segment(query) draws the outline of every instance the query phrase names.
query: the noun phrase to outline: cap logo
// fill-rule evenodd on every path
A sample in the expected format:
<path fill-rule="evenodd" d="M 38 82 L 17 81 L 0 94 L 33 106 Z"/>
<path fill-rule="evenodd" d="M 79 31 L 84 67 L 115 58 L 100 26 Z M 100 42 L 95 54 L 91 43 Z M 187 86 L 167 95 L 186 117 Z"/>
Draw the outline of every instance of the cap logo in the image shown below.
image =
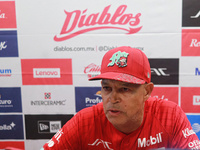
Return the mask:
<path fill-rule="evenodd" d="M 127 65 L 127 58 L 129 54 L 129 53 L 119 51 L 115 53 L 114 53 L 110 59 L 108 60 L 112 61 L 108 64 L 108 68 L 110 66 L 114 66 L 115 63 L 118 67 L 126 67 Z"/>

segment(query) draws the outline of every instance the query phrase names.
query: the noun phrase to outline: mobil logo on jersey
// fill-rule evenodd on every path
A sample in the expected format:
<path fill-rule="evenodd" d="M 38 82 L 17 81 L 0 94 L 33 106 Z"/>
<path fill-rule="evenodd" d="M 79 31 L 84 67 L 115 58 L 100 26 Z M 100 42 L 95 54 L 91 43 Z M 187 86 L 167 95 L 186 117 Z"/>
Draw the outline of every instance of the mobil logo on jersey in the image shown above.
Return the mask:
<path fill-rule="evenodd" d="M 0 28 L 16 28 L 16 18 L 15 5 L 15 1 L 0 1 L 0 23 L 1 21 L 0 26 Z"/>
<path fill-rule="evenodd" d="M 0 135 L 0 139 L 23 139 L 24 137 L 23 128 L 23 124 L 22 115 L 1 115 L 0 118 L 0 130 L 1 134 Z"/>
<path fill-rule="evenodd" d="M 22 79 L 23 85 L 72 85 L 72 60 L 70 59 L 23 59 L 21 60 L 22 68 Z"/>
<path fill-rule="evenodd" d="M 200 56 L 200 29 L 182 29 L 182 56 Z"/>
<path fill-rule="evenodd" d="M 149 59 L 150 64 L 151 68 L 151 79 L 154 84 L 168 84 L 177 85 L 179 82 L 179 59 Z"/>
<path fill-rule="evenodd" d="M 18 46 L 17 35 L 17 31 L 0 31 L 0 57 L 18 57 Z"/>
<path fill-rule="evenodd" d="M 76 108 L 76 112 L 77 112 L 84 108 L 92 106 L 98 103 L 102 102 L 101 91 L 101 87 L 75 87 L 75 92 Z"/>
<path fill-rule="evenodd" d="M 99 11 L 91 12 L 89 8 L 87 8 L 83 10 L 76 10 L 72 11 L 64 10 L 63 12 L 66 17 L 60 33 L 54 36 L 54 40 L 57 41 L 62 41 L 67 40 L 78 35 L 97 30 L 107 29 L 115 31 L 118 30 L 122 31 L 122 33 L 127 34 L 132 34 L 136 33 L 141 30 L 142 26 L 141 24 L 140 26 L 140 19 L 141 13 L 133 13 L 129 11 L 128 13 L 127 9 L 127 5 L 121 5 L 115 8 L 111 5 L 109 5 Z"/>
<path fill-rule="evenodd" d="M 178 103 L 178 98 L 179 92 L 177 91 L 179 91 L 178 87 L 154 87 L 152 94 L 151 92 L 151 97 L 154 97 L 168 101 L 172 101 L 176 103 L 177 105 Z"/>
<path fill-rule="evenodd" d="M 184 111 L 184 112 L 189 113 L 200 113 L 200 87 L 181 87 L 181 106 Z"/>
<path fill-rule="evenodd" d="M 22 112 L 21 95 L 21 89 L 17 87 L 13 87 L 15 88 L 0 88 L 0 112 Z"/>

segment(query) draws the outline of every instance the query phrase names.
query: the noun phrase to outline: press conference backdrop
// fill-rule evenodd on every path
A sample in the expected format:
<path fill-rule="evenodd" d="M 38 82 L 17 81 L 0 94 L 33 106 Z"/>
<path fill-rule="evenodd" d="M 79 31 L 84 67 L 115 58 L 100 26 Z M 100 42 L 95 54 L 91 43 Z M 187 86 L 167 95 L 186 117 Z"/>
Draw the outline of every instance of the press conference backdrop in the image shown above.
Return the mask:
<path fill-rule="evenodd" d="M 176 102 L 183 109 L 192 125 L 193 129 L 200 139 L 200 0 L 150 0 L 146 1 L 136 0 L 119 1 L 111 0 L 84 0 L 86 1 L 70 0 L 4 0 L 0 2 L 0 149 L 5 149 L 8 147 L 14 147 L 19 149 L 34 150 L 39 149 L 72 117 L 80 110 L 98 103 L 102 101 L 99 81 L 88 81 L 88 78 L 96 75 L 100 73 L 100 68 L 101 60 L 104 54 L 111 49 L 120 46 L 129 46 L 137 48 L 143 51 L 148 57 L 151 65 L 152 81 L 156 86 L 151 96 L 162 98 L 163 100 Z M 190 146 L 194 145 L 191 141 Z"/>

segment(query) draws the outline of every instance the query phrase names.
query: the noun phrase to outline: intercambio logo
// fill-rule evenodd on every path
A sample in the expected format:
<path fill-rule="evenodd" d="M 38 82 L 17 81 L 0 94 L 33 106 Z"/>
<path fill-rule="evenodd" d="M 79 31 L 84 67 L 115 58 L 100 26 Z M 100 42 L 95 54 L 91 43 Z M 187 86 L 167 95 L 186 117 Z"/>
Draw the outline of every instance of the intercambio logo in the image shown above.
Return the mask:
<path fill-rule="evenodd" d="M 36 78 L 60 78 L 60 68 L 33 68 L 33 77 Z"/>

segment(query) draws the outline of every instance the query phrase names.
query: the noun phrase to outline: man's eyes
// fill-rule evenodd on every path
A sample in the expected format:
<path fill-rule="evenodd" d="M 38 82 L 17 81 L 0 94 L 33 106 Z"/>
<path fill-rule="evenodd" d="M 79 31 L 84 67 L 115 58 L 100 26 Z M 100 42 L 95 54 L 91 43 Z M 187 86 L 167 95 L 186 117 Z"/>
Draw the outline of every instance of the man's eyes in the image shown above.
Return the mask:
<path fill-rule="evenodd" d="M 103 86 L 103 89 L 106 91 L 111 91 L 111 88 L 107 86 Z"/>
<path fill-rule="evenodd" d="M 130 89 L 125 87 L 121 87 L 123 88 L 119 88 L 118 91 L 119 92 L 126 92 L 130 91 Z M 112 91 L 112 88 L 108 86 L 104 86 L 102 87 L 104 91 Z"/>

